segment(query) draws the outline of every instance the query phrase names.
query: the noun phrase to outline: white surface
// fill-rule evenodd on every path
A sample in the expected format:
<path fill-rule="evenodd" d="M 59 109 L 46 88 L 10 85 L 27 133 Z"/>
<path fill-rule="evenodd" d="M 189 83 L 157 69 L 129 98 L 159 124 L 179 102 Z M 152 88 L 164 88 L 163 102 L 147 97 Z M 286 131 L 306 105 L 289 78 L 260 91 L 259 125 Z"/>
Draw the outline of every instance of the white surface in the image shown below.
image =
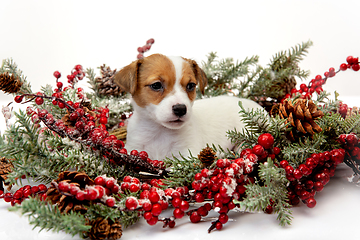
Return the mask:
<path fill-rule="evenodd" d="M 214 231 L 209 234 L 206 232 L 211 222 L 201 222 L 196 224 L 192 224 L 187 216 L 178 221 L 174 229 L 163 229 L 161 223 L 158 223 L 154 226 L 149 226 L 143 219 L 123 232 L 122 240 L 135 239 L 157 240 L 168 239 L 176 240 L 181 239 L 207 240 L 224 239 L 273 239 L 281 240 L 312 239 L 357 239 L 360 235 L 359 229 L 360 199 L 360 188 L 353 183 L 348 183 L 347 178 L 353 172 L 343 164 L 338 167 L 335 175 L 321 193 L 317 193 L 315 197 L 317 204 L 313 209 L 307 208 L 302 202 L 299 206 L 292 208 L 294 218 L 291 226 L 281 227 L 276 219 L 277 215 L 274 214 L 270 215 L 262 213 L 239 213 L 233 212 L 229 214 L 230 218 L 234 220 L 227 223 L 221 231 Z M 67 239 L 82 239 L 77 236 L 73 238 L 69 235 L 44 231 L 39 233 L 37 228 L 33 230 L 26 217 L 20 217 L 17 213 L 7 211 L 9 204 L 1 200 L 0 205 L 0 240 L 20 240 L 27 239 L 41 240 L 50 239 L 54 240 Z"/>

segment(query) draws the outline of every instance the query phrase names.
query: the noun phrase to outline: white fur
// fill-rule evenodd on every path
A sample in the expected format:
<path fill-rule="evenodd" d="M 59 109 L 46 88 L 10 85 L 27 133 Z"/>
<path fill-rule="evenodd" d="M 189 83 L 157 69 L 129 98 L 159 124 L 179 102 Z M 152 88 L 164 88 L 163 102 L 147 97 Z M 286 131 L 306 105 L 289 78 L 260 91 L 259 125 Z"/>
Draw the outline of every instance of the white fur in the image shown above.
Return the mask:
<path fill-rule="evenodd" d="M 248 109 L 257 108 L 261 108 L 261 106 L 251 100 L 238 98 L 229 96 L 222 96 L 198 100 L 191 102 L 186 93 L 180 85 L 181 73 L 182 64 L 184 60 L 180 58 L 171 57 L 175 67 L 176 73 L 176 82 L 173 91 L 164 98 L 158 105 L 150 104 L 143 108 L 139 107 L 133 100 L 134 113 L 128 122 L 126 147 L 129 151 L 133 149 L 146 151 L 151 159 L 156 159 L 161 160 L 165 158 L 174 156 L 179 157 L 180 153 L 184 156 L 188 156 L 190 151 L 195 157 L 208 144 L 212 144 L 219 145 L 225 149 L 233 147 L 227 137 L 226 132 L 235 128 L 239 130 L 244 127 L 238 113 L 240 109 L 238 102 L 242 101 L 243 106 Z M 179 119 L 172 112 L 172 106 L 176 104 L 185 104 L 187 108 L 187 114 L 180 118 L 181 122 L 169 122 Z"/>

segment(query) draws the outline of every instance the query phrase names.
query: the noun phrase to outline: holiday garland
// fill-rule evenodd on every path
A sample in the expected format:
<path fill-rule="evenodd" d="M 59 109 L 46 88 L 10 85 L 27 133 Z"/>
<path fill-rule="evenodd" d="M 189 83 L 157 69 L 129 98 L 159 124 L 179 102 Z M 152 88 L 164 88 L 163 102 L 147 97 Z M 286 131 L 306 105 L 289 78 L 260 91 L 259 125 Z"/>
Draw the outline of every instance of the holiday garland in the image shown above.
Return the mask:
<path fill-rule="evenodd" d="M 24 186 L 14 192 L 4 190 L 1 184 L 0 197 L 13 206 L 11 210 L 18 210 L 29 216 L 30 223 L 47 230 L 60 231 L 93 239 L 119 239 L 127 226 L 134 224 L 143 217 L 150 226 L 162 221 L 164 227 L 174 228 L 177 220 L 187 215 L 192 223 L 201 222 L 210 211 L 218 212 L 218 219 L 210 223 L 208 232 L 221 229 L 228 220 L 228 213 L 236 208 L 252 211 L 263 211 L 268 214 L 275 213 L 281 225 L 291 224 L 291 207 L 302 202 L 312 209 L 316 205 L 315 194 L 323 189 L 333 175 L 337 166 L 343 162 L 353 169 L 354 175 L 360 175 L 360 116 L 358 108 L 351 108 L 337 99 L 329 101 L 328 94 L 321 88 L 328 80 L 346 69 L 359 70 L 359 59 L 349 56 L 337 71 L 333 68 L 311 80 L 309 84 L 301 84 L 300 89 L 296 89 L 296 78 L 307 79 L 309 72 L 300 69 L 298 65 L 312 44 L 310 40 L 275 55 L 267 68 L 258 65 L 258 55 L 235 63 L 231 58 L 218 61 L 215 53 L 210 53 L 203 67 L 210 83 L 205 92 L 205 97 L 227 94 L 253 99 L 270 112 L 246 111 L 239 101 L 239 112 L 246 126 L 243 131 L 228 130 L 228 136 L 240 151 L 234 152 L 210 145 L 206 147 L 196 156 L 167 159 L 149 159 L 147 152 L 123 148 L 126 132 L 126 119 L 132 115 L 128 94 L 122 91 L 113 81 L 116 71 L 105 65 L 100 67 L 101 76 L 96 77 L 93 69 L 84 70 L 81 65 L 76 65 L 67 77 L 69 86 L 65 87 L 61 80 L 61 73 L 55 70 L 56 89 L 46 86 L 36 93 L 31 91 L 30 85 L 12 60 L 4 60 L 0 72 L 0 88 L 3 92 L 14 94 L 16 103 L 33 103 L 26 110 L 15 113 L 16 120 L 0 139 L 0 182 L 4 181 L 11 186 L 23 178 L 29 178 L 46 183 L 35 186 Z M 86 94 L 76 83 L 84 78 L 88 77 L 92 92 Z M 151 38 L 144 46 L 138 48 L 138 58 L 142 58 L 155 42 Z M 162 217 L 162 212 L 171 207 L 174 214 L 170 217 Z M 11 111 L 8 105 L 2 110 L 7 120 L 11 117 Z"/>

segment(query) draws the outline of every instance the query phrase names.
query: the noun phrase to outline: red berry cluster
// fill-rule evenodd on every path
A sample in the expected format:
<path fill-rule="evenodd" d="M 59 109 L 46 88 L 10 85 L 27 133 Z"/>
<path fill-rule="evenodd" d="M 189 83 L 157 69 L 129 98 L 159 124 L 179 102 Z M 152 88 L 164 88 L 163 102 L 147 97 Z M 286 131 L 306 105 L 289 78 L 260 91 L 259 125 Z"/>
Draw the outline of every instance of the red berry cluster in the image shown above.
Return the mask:
<path fill-rule="evenodd" d="M 313 153 L 311 157 L 307 158 L 304 164 L 301 164 L 295 169 L 291 166 L 287 160 L 280 161 L 280 167 L 285 169 L 287 179 L 290 181 L 290 186 L 289 184 L 288 191 L 289 201 L 291 205 L 296 205 L 302 200 L 309 208 L 313 208 L 316 204 L 315 196 L 316 192 L 320 192 L 329 181 L 330 177 L 334 176 L 335 170 L 338 164 L 342 163 L 344 161 L 345 153 L 345 149 L 333 149 L 333 150 L 320 153 Z"/>
<path fill-rule="evenodd" d="M 227 213 L 236 206 L 233 202 L 233 199 L 240 200 L 245 196 L 245 185 L 255 180 L 249 176 L 257 165 L 258 162 L 262 162 L 268 157 L 274 159 L 276 155 L 280 154 L 280 149 L 276 147 L 273 147 L 274 141 L 274 137 L 268 133 L 259 135 L 257 144 L 252 149 L 248 148 L 242 151 L 239 158 L 233 160 L 225 159 L 221 159 L 217 160 L 215 169 L 211 170 L 205 168 L 195 175 L 192 187 L 195 191 L 194 200 L 197 202 L 202 202 L 206 199 L 213 199 L 212 205 L 206 205 L 198 209 L 191 212 L 190 219 L 193 223 L 201 221 L 201 217 L 206 216 L 208 212 L 212 209 L 220 214 L 217 221 L 213 222 L 209 230 L 210 231 L 215 228 L 220 230 L 227 221 L 228 219 Z"/>
<path fill-rule="evenodd" d="M 75 199 L 79 201 L 98 201 L 110 207 L 114 207 L 116 202 L 114 197 L 112 196 L 114 193 L 115 197 L 119 193 L 120 187 L 115 179 L 111 177 L 109 178 L 105 176 L 98 176 L 94 181 L 94 185 L 86 185 L 85 187 L 81 187 L 73 183 L 70 183 L 66 180 L 62 181 L 58 183 L 52 181 L 52 185 L 57 188 L 60 193 L 67 196 L 71 196 Z"/>
<path fill-rule="evenodd" d="M 301 98 L 308 99 L 310 99 L 312 95 L 314 92 L 321 93 L 323 90 L 322 86 L 326 83 L 327 79 L 335 76 L 338 72 L 343 71 L 344 71 L 351 68 L 355 71 L 359 71 L 360 67 L 359 63 L 359 59 L 351 56 L 348 56 L 346 59 L 347 63 L 342 63 L 340 66 L 338 71 L 336 71 L 334 67 L 329 68 L 329 71 L 324 72 L 324 78 L 320 75 L 315 76 L 315 78 L 311 80 L 309 85 L 303 84 L 300 85 L 300 89 L 298 91 L 296 88 L 292 89 L 290 94 L 286 94 L 283 100 L 298 95 L 296 94 L 301 94 Z"/>
<path fill-rule="evenodd" d="M 26 198 L 38 196 L 43 201 L 45 200 L 47 196 L 46 197 L 47 187 L 43 184 L 39 184 L 41 185 L 35 186 L 25 185 L 19 189 L 13 194 L 9 192 L 4 194 L 4 192 L 0 190 L 0 199 L 3 198 L 5 202 L 10 202 L 13 207 L 16 204 L 21 204 L 23 200 L 27 199 Z"/>
<path fill-rule="evenodd" d="M 67 75 L 68 83 L 72 85 L 69 87 L 73 88 L 76 82 L 83 79 L 85 76 L 85 72 L 83 71 L 83 67 L 80 65 L 76 65 L 72 70 L 70 75 Z M 59 71 L 55 71 L 53 74 L 56 79 L 56 83 L 57 89 L 55 89 L 55 92 L 61 92 L 63 85 L 63 83 L 58 81 L 61 77 L 61 73 Z"/>
<path fill-rule="evenodd" d="M 105 125 L 109 116 L 109 110 L 107 107 L 94 110 L 98 113 L 95 116 L 88 112 L 84 107 L 81 102 L 73 103 L 71 100 L 66 102 L 59 98 L 55 97 L 49 97 L 42 95 L 27 94 L 33 97 L 32 99 L 42 98 L 50 98 L 61 108 L 61 104 L 68 109 L 69 117 L 69 121 L 72 122 L 71 126 L 66 125 L 62 119 L 55 119 L 55 117 L 45 109 L 37 109 L 37 112 L 31 108 L 27 108 L 27 114 L 31 116 L 32 121 L 37 124 L 41 121 L 51 130 L 55 132 L 62 137 L 66 136 L 73 140 L 102 151 L 104 157 L 106 157 L 109 162 L 120 165 L 121 164 L 128 163 L 137 166 L 138 170 L 146 170 L 155 173 L 164 172 L 165 167 L 163 161 L 152 160 L 148 158 L 147 153 L 143 151 L 139 153 L 136 150 L 132 151 L 132 155 L 127 155 L 127 151 L 124 147 L 124 143 L 120 140 L 117 139 L 115 135 L 110 135 Z"/>
<path fill-rule="evenodd" d="M 355 133 L 352 133 L 348 134 L 341 134 L 338 139 L 338 140 L 342 145 L 342 146 L 346 151 L 347 156 L 359 162 L 360 160 L 360 140 Z"/>
<path fill-rule="evenodd" d="M 145 57 L 144 56 L 143 54 L 151 49 L 151 47 L 154 43 L 155 42 L 153 38 L 152 38 L 148 40 L 147 40 L 146 44 L 142 47 L 138 47 L 137 51 L 138 51 L 137 59 L 141 59 Z"/>
<path fill-rule="evenodd" d="M 133 192 L 141 191 L 139 197 L 139 198 L 132 196 L 127 197 L 125 201 L 125 208 L 132 211 L 135 210 L 143 211 L 143 216 L 149 225 L 155 225 L 158 221 L 162 221 L 164 223 L 164 227 L 168 227 L 173 228 L 175 225 L 175 220 L 183 217 L 189 208 L 189 202 L 184 199 L 188 197 L 189 192 L 187 187 L 179 187 L 175 189 L 171 188 L 162 189 L 161 186 L 165 186 L 161 179 L 153 179 L 148 183 L 141 183 L 137 178 L 126 176 L 121 184 L 121 190 Z M 160 214 L 168 208 L 170 202 L 174 208 L 172 217 L 166 218 L 161 218 Z"/>

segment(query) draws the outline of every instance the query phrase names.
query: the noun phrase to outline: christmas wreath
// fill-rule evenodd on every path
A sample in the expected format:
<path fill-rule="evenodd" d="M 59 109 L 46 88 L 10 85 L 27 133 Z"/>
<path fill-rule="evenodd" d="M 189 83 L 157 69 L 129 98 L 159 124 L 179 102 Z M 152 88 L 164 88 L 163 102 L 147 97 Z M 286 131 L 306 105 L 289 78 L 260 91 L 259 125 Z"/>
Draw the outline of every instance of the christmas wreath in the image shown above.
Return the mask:
<path fill-rule="evenodd" d="M 235 152 L 210 144 L 196 156 L 167 159 L 150 159 L 145 151 L 139 151 L 123 148 L 126 137 L 126 119 L 130 117 L 132 109 L 129 103 L 129 95 L 113 82 L 116 71 L 105 65 L 100 67 L 100 76 L 96 76 L 93 69 L 85 69 L 77 64 L 67 77 L 69 85 L 65 87 L 60 72 L 55 71 L 56 89 L 48 85 L 42 88 L 40 92 L 32 92 L 30 84 L 11 58 L 4 60 L 0 70 L 0 89 L 6 93 L 13 94 L 15 102 L 30 105 L 25 109 L 15 113 L 16 123 L 10 124 L 11 113 L 10 105 L 2 109 L 7 122 L 7 129 L 0 139 L 0 197 L 12 205 L 11 210 L 30 216 L 30 223 L 43 229 L 59 231 L 92 239 L 120 239 L 124 229 L 143 218 L 150 226 L 161 222 L 164 227 L 174 228 L 177 220 L 187 215 L 192 223 L 200 222 L 211 210 L 219 216 L 209 224 L 208 232 L 221 229 L 229 220 L 228 213 L 239 208 L 248 211 L 263 211 L 269 214 L 275 213 L 281 225 L 291 224 L 291 207 L 302 203 L 311 208 L 316 206 L 315 194 L 323 189 L 333 176 L 337 166 L 344 163 L 353 170 L 354 177 L 360 175 L 360 116 L 358 107 L 350 108 L 338 99 L 338 94 L 333 101 L 321 87 L 331 78 L 349 69 L 359 71 L 359 59 L 351 56 L 338 69 L 332 68 L 296 89 L 296 79 L 307 79 L 310 74 L 298 66 L 313 42 L 308 41 L 274 55 L 267 67 L 258 65 L 258 55 L 235 62 L 232 58 L 218 60 L 216 53 L 210 53 L 202 67 L 210 82 L 203 96 L 199 92 L 198 97 L 208 97 L 226 94 L 252 99 L 264 107 L 268 113 L 252 110 L 246 111 L 239 101 L 239 113 L 243 118 L 247 128 L 243 131 L 229 130 L 227 135 L 239 150 Z M 30 178 L 42 184 L 32 186 L 26 185 L 13 192 L 10 187 L 25 178 Z M 144 46 L 138 48 L 138 58 L 143 58 L 154 42 L 151 38 Z M 86 77 L 91 87 L 90 93 L 77 86 L 77 82 Z M 172 208 L 172 216 L 163 218 L 162 214 L 168 208 Z"/>

